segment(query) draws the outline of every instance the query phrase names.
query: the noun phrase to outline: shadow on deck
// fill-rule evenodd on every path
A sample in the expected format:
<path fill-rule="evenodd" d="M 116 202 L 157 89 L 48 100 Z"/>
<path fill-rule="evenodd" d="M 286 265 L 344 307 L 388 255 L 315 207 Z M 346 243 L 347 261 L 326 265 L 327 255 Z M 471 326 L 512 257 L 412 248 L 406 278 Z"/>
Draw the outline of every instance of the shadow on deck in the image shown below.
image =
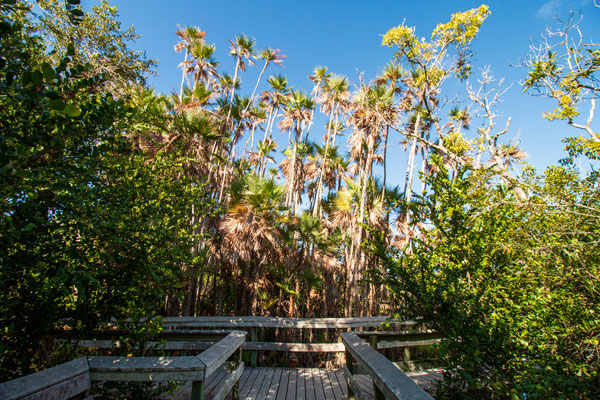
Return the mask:
<path fill-rule="evenodd" d="M 240 400 L 252 399 L 261 400 L 335 400 L 348 398 L 348 392 L 343 370 L 339 369 L 330 370 L 311 368 L 302 369 L 288 368 L 259 368 L 247 368 L 240 380 Z M 436 379 L 441 379 L 441 369 L 406 373 L 412 380 L 424 388 L 432 387 Z M 223 371 L 215 374 L 206 381 L 205 390 L 207 400 L 211 398 L 225 376 Z M 370 400 L 374 398 L 373 386 L 371 377 L 367 375 L 356 375 L 357 381 L 362 388 L 366 398 Z M 191 382 L 187 382 L 179 390 L 174 397 L 163 397 L 163 399 L 171 399 L 186 400 L 191 399 Z M 226 398 L 231 400 L 231 395 Z"/>

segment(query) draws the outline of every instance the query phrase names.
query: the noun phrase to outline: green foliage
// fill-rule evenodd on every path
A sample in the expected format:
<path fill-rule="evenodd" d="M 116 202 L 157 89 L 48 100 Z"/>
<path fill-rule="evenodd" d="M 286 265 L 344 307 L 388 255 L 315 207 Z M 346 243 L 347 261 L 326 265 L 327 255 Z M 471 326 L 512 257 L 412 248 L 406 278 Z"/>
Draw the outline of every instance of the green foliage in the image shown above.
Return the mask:
<path fill-rule="evenodd" d="M 597 178 L 579 179 L 575 172 L 561 168 L 550 168 L 543 177 L 536 177 L 530 170 L 525 176 L 531 199 L 521 203 L 510 189 L 493 183 L 493 176 L 470 174 L 463 170 L 452 179 L 438 160 L 440 175 L 429 179 L 432 193 L 421 202 L 413 204 L 417 222 L 427 227 L 405 252 L 391 256 L 380 248 L 389 270 L 386 282 L 402 302 L 404 314 L 440 330 L 447 338 L 440 347 L 446 368 L 445 379 L 437 394 L 441 398 L 593 398 L 600 394 L 599 358 L 600 317 L 598 241 L 600 237 L 600 193 Z"/>
<path fill-rule="evenodd" d="M 174 156 L 159 154 L 152 160 L 131 151 L 125 132 L 140 124 L 132 108 L 97 89 L 103 86 L 103 79 L 90 74 L 90 65 L 73 64 L 71 57 L 64 57 L 58 64 L 39 62 L 36 56 L 44 48 L 36 37 L 23 34 L 33 29 L 28 23 L 27 10 L 3 1 L 1 11 L 0 106 L 2 110 L 0 152 L 0 378 L 4 380 L 52 364 L 52 349 L 47 340 L 58 327 L 68 327 L 82 334 L 113 318 L 124 321 L 132 318 L 139 321 L 156 314 L 163 307 L 164 297 L 179 279 L 182 263 L 191 263 L 192 227 L 189 223 L 189 204 L 202 205 L 204 193 L 200 185 L 191 185 L 187 178 L 177 179 L 183 161 Z"/>
<path fill-rule="evenodd" d="M 80 8 L 66 7 L 62 0 L 40 0 L 38 3 L 42 11 L 38 19 L 34 20 L 36 28 L 43 37 L 48 52 L 43 58 L 52 63 L 58 63 L 69 51 L 69 44 L 75 43 L 73 54 L 70 54 L 71 66 L 90 64 L 85 76 L 98 76 L 104 73 L 106 78 L 102 83 L 103 90 L 120 97 L 124 95 L 130 87 L 145 83 L 145 78 L 148 73 L 153 73 L 157 64 L 156 60 L 147 59 L 143 52 L 133 50 L 128 46 L 140 36 L 135 33 L 134 27 L 122 29 L 117 8 L 110 5 L 107 0 L 103 0 L 98 4 L 92 6 L 90 12 L 84 13 Z"/>

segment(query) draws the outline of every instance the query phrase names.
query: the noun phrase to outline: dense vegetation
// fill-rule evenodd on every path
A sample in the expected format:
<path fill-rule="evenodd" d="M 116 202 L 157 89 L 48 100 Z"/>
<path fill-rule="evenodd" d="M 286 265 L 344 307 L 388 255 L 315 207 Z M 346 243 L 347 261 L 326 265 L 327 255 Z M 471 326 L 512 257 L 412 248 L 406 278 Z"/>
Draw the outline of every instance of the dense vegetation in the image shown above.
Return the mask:
<path fill-rule="evenodd" d="M 568 157 L 539 176 L 532 167 L 513 169 L 525 156 L 516 146 L 502 142 L 511 120 L 500 122 L 496 112 L 502 93 L 488 68 L 472 83 L 469 48 L 490 12 L 487 6 L 451 15 L 450 22 L 436 26 L 429 40 L 420 39 L 413 28 L 401 25 L 386 32 L 382 44 L 395 49 L 395 56 L 371 82 L 361 78 L 353 92 L 348 79 L 318 66 L 309 77 L 314 85 L 310 94 L 293 88 L 283 74 L 265 75 L 267 70 L 283 64 L 285 56 L 275 49 L 258 50 L 254 39 L 243 34 L 229 41 L 235 68 L 232 75 L 221 71 L 205 32 L 195 27 L 180 28 L 175 49 L 182 54 L 180 91 L 170 96 L 157 95 L 144 80 L 156 63 L 128 47 L 136 32 L 121 29 L 116 9 L 103 1 L 86 14 L 78 8 L 79 1 L 39 0 L 40 14 L 36 16 L 27 3 L 0 0 L 0 100 L 2 135 L 0 142 L 1 231 L 0 236 L 0 377 L 6 379 L 40 369 L 70 355 L 54 347 L 55 329 L 66 326 L 84 335 L 112 318 L 135 327 L 140 336 L 152 333 L 147 323 L 169 315 L 269 315 L 302 317 L 401 314 L 438 329 L 448 337 L 440 349 L 448 373 L 437 394 L 441 397 L 583 398 L 598 396 L 600 348 L 599 184 L 596 170 L 600 139 L 592 127 L 600 52 L 594 45 L 571 41 L 578 25 L 568 23 L 530 54 L 525 89 L 554 98 L 558 106 L 545 117 L 563 120 L 586 136 L 566 138 Z M 387 159 L 400 137 L 409 156 L 403 188 L 387 188 Z M 444 109 L 447 85 L 466 85 L 465 108 Z M 253 65 L 260 69 L 258 80 L 244 92 L 240 75 Z M 579 109 L 591 106 L 590 116 L 580 123 Z M 468 130 L 473 117 L 484 122 L 475 132 Z M 381 180 L 373 173 L 376 164 L 384 165 Z M 317 133 L 324 137 L 318 144 L 308 139 Z M 326 126 L 316 126 L 320 114 Z M 579 170 L 582 160 L 591 167 Z"/>

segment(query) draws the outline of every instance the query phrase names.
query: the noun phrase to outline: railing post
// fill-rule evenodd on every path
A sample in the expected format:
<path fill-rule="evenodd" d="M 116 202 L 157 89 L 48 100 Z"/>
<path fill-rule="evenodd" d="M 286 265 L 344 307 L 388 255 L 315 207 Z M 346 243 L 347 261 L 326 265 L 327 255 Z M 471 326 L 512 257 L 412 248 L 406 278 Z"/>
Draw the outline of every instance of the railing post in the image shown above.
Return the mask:
<path fill-rule="evenodd" d="M 200 381 L 193 381 L 192 384 L 192 389 L 191 400 L 204 400 L 204 380 Z"/>
<path fill-rule="evenodd" d="M 234 365 L 234 369 L 238 367 L 242 361 L 242 346 L 240 346 L 238 350 L 234 353 L 233 359 Z M 240 385 L 239 383 L 240 379 L 238 379 L 234 385 L 232 389 L 232 399 L 234 400 L 238 400 L 240 396 Z"/>
<path fill-rule="evenodd" d="M 349 351 L 345 350 L 345 358 L 346 366 L 348 370 L 352 375 L 355 373 L 354 366 L 354 360 L 352 356 Z M 356 398 L 353 390 L 352 389 L 350 384 L 348 382 L 347 386 L 348 394 L 348 399 L 351 400 L 355 400 Z M 348 380 L 352 379 L 348 376 Z"/>
<path fill-rule="evenodd" d="M 411 358 L 410 352 L 410 348 L 408 347 L 404 347 L 403 350 L 403 361 L 405 362 L 409 362 Z"/>
<path fill-rule="evenodd" d="M 373 384 L 374 399 L 377 400 L 385 400 L 385 396 L 381 390 L 373 380 L 372 386 Z M 374 350 L 377 350 L 378 339 L 377 335 L 371 335 L 369 339 L 370 345 Z"/>
<path fill-rule="evenodd" d="M 251 353 L 250 363 L 251 367 L 257 367 L 257 361 L 258 355 L 256 350 L 252 350 Z M 250 341 L 253 342 L 257 342 L 258 340 L 258 335 L 257 328 L 253 326 L 250 330 Z"/>
<path fill-rule="evenodd" d="M 378 337 L 375 335 L 371 335 L 370 340 L 370 345 L 373 349 L 377 350 Z"/>

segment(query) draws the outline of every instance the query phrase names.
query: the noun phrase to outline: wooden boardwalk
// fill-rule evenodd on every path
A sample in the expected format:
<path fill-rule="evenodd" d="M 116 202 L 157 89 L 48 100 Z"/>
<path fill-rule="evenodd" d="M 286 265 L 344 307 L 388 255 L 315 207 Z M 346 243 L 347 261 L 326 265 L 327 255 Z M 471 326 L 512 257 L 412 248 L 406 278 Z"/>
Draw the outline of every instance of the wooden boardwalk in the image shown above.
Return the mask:
<path fill-rule="evenodd" d="M 336 400 L 347 399 L 347 386 L 342 369 L 329 370 L 312 368 L 299 369 L 293 368 L 259 368 L 246 368 L 240 380 L 240 400 Z M 434 380 L 442 375 L 439 370 L 407 373 L 413 380 L 424 387 L 431 386 Z M 205 383 L 206 398 L 211 399 L 214 392 L 226 374 L 221 372 L 213 374 Z M 374 399 L 372 381 L 369 375 L 356 375 L 357 380 L 363 389 L 368 398 Z M 180 400 L 187 400 L 191 398 L 191 382 L 187 382 L 176 394 L 175 399 Z M 164 397 L 164 399 L 173 399 L 173 397 Z"/>

